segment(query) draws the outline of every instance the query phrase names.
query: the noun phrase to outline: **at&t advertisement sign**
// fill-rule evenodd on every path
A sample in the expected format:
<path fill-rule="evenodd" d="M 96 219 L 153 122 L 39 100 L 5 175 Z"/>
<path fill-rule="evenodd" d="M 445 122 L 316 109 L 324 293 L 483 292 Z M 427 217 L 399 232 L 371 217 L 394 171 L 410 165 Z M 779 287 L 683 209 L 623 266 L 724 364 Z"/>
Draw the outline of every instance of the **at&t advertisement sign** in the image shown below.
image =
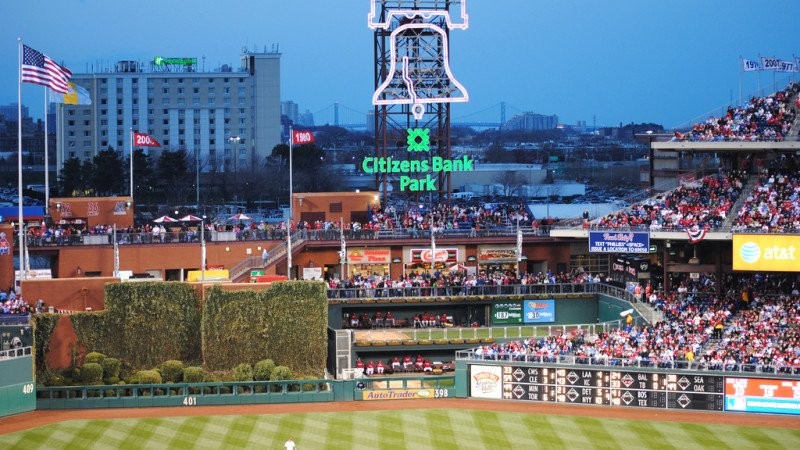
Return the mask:
<path fill-rule="evenodd" d="M 792 235 L 762 235 L 734 234 L 733 239 L 733 270 L 744 271 L 779 271 L 790 272 L 798 270 L 798 261 L 800 245 L 800 236 Z"/>

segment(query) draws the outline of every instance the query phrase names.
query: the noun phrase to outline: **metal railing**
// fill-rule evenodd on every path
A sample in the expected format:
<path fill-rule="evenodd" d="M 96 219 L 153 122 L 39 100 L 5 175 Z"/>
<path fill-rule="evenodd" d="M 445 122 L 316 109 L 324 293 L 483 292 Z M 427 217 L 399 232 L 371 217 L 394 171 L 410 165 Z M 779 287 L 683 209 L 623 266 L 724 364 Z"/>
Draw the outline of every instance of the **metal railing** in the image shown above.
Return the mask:
<path fill-rule="evenodd" d="M 457 340 L 480 340 L 484 339 L 499 340 L 537 338 L 569 333 L 573 332 L 595 334 L 599 332 L 606 332 L 624 327 L 624 320 L 621 319 L 593 324 L 536 325 L 478 327 L 462 327 L 440 328 L 433 327 L 423 328 L 377 328 L 364 331 L 366 341 L 397 341 L 396 333 L 401 333 L 406 336 L 402 340 L 424 341 Z M 642 320 L 640 318 L 635 325 L 640 325 Z"/>
<path fill-rule="evenodd" d="M 716 371 L 730 373 L 746 373 L 794 375 L 800 375 L 800 367 L 758 364 L 731 363 L 733 364 L 703 362 L 683 360 L 666 361 L 653 358 L 628 358 L 598 357 L 566 355 L 543 356 L 528 354 L 500 354 L 484 355 L 474 350 L 456 351 L 456 360 L 478 361 L 523 362 L 552 365 L 575 366 L 591 366 L 595 368 L 643 368 L 661 370 Z"/>
<path fill-rule="evenodd" d="M 612 286 L 595 283 L 590 284 L 585 283 L 565 284 L 529 284 L 466 286 L 399 287 L 367 288 L 346 288 L 328 289 L 328 298 L 346 302 L 364 299 L 416 298 L 458 297 L 479 296 L 519 295 L 549 295 L 597 293 L 615 293 L 614 297 L 621 295 L 624 300 L 633 301 L 634 296 L 626 291 Z"/>
<path fill-rule="evenodd" d="M 29 346 L 25 346 L 27 347 L 22 347 L 0 350 L 0 359 L 8 359 L 20 357 L 31 356 L 33 353 L 33 347 Z"/>
<path fill-rule="evenodd" d="M 200 244 L 199 233 L 190 231 L 168 231 L 155 235 L 151 233 L 139 232 L 130 233 L 117 230 L 117 243 L 121 245 L 136 245 L 192 243 Z M 112 234 L 97 234 L 83 233 L 64 236 L 26 236 L 26 244 L 30 247 L 89 245 L 112 245 Z M 345 240 L 393 240 L 430 239 L 430 231 L 411 228 L 398 228 L 394 229 L 366 230 L 344 230 Z M 239 232 L 219 232 L 206 231 L 206 242 L 225 241 L 273 241 L 286 240 L 286 230 L 248 230 Z M 441 238 L 512 237 L 516 237 L 517 231 L 515 226 L 509 225 L 476 230 L 459 228 L 436 231 L 435 237 Z M 339 241 L 341 237 L 341 230 L 299 230 L 295 232 L 301 240 L 319 241 Z M 533 228 L 526 226 L 522 231 L 525 237 L 547 237 L 549 232 L 549 227 Z M 227 238 L 228 233 L 234 233 L 234 239 Z M 226 239 L 215 237 L 225 233 Z"/>

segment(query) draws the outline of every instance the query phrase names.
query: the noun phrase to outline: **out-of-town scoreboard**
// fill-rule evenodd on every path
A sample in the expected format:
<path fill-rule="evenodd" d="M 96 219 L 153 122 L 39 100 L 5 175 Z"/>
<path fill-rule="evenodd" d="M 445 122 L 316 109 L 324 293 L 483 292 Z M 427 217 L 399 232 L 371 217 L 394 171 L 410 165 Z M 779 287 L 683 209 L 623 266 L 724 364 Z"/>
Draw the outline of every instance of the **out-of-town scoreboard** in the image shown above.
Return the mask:
<path fill-rule="evenodd" d="M 723 376 L 647 372 L 628 370 L 608 370 L 519 366 L 512 365 L 496 366 L 471 365 L 471 395 L 475 397 L 547 402 L 675 409 L 723 411 L 724 405 L 725 385 Z"/>

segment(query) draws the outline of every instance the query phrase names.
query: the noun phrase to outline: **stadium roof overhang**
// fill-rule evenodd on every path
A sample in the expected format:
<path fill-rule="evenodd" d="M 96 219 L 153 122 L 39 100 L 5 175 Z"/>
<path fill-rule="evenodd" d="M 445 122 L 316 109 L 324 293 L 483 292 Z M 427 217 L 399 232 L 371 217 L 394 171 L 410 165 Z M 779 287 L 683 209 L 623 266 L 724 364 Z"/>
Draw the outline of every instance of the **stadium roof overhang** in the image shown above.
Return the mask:
<path fill-rule="evenodd" d="M 762 142 L 709 142 L 672 141 L 668 142 L 651 142 L 653 150 L 666 151 L 684 151 L 707 152 L 735 152 L 748 153 L 764 151 L 772 151 L 785 152 L 800 151 L 800 141 Z"/>

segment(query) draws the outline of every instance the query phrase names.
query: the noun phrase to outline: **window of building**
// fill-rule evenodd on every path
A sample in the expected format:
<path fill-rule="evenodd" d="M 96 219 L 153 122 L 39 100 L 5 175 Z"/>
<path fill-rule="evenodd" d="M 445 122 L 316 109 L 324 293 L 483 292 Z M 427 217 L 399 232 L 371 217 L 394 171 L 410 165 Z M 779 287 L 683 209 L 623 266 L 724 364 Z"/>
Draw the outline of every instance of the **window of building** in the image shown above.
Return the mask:
<path fill-rule="evenodd" d="M 132 84 L 138 84 L 138 80 L 139 82 L 138 78 L 133 78 L 132 80 Z"/>
<path fill-rule="evenodd" d="M 169 119 L 163 119 L 163 124 L 165 125 L 169 125 Z"/>
<path fill-rule="evenodd" d="M 88 126 L 90 125 L 90 121 L 88 120 L 84 120 L 83 122 L 84 126 Z"/>
<path fill-rule="evenodd" d="M 102 142 L 101 140 L 101 144 L 103 147 L 107 147 L 108 143 L 108 141 L 107 140 L 103 140 Z"/>
<path fill-rule="evenodd" d="M 169 94 L 169 87 L 165 87 L 162 89 L 162 93 L 165 94 Z"/>
<path fill-rule="evenodd" d="M 148 98 L 148 105 L 152 105 L 153 104 L 153 100 L 152 98 Z"/>
<path fill-rule="evenodd" d="M 74 140 L 70 140 L 68 143 L 68 145 L 71 149 L 72 148 L 76 147 L 76 142 Z"/>
<path fill-rule="evenodd" d="M 120 119 L 121 120 L 117 120 L 117 126 L 121 126 L 123 125 L 123 121 Z"/>
<path fill-rule="evenodd" d="M 334 202 L 329 204 L 329 212 L 334 213 L 341 212 L 343 211 L 342 206 L 342 202 Z"/>
<path fill-rule="evenodd" d="M 230 94 L 230 87 L 224 87 L 224 94 Z"/>
<path fill-rule="evenodd" d="M 102 127 L 103 126 L 107 126 L 108 122 L 108 120 L 106 119 L 101 119 L 100 123 Z"/>
<path fill-rule="evenodd" d="M 177 89 L 178 94 L 182 94 L 184 93 L 184 89 L 185 88 L 181 87 Z"/>
<path fill-rule="evenodd" d="M 185 105 L 185 99 L 183 98 L 178 98 L 177 101 L 177 105 L 181 106 L 184 105 Z"/>
<path fill-rule="evenodd" d="M 138 105 L 138 100 L 137 98 L 133 98 L 132 103 L 134 105 Z"/>
<path fill-rule="evenodd" d="M 83 111 L 83 115 L 86 116 L 90 115 L 91 111 L 87 109 L 84 109 Z"/>
<path fill-rule="evenodd" d="M 162 114 L 166 115 L 169 114 L 169 110 L 167 109 L 163 109 L 162 112 Z"/>
<path fill-rule="evenodd" d="M 184 80 L 183 78 L 178 78 L 178 82 L 179 84 L 183 84 Z"/>
<path fill-rule="evenodd" d="M 213 106 L 215 104 L 215 100 L 214 97 L 209 97 L 208 100 L 208 104 L 209 106 Z"/>
<path fill-rule="evenodd" d="M 193 93 L 195 94 L 199 94 L 199 88 L 193 88 Z"/>
<path fill-rule="evenodd" d="M 215 145 L 215 139 L 210 139 L 209 142 L 210 145 Z"/>
<path fill-rule="evenodd" d="M 84 137 L 87 137 L 91 136 L 91 131 L 87 130 L 84 130 L 84 134 L 83 132 Z"/>
<path fill-rule="evenodd" d="M 179 139 L 179 144 L 182 148 L 183 147 L 185 146 L 185 140 L 183 139 Z"/>
<path fill-rule="evenodd" d="M 122 95 L 123 93 L 123 91 L 122 87 L 117 87 L 116 92 L 118 96 Z"/>
<path fill-rule="evenodd" d="M 70 132 L 69 130 L 68 136 L 72 137 L 75 136 L 75 131 L 71 130 Z"/>
<path fill-rule="evenodd" d="M 168 140 L 170 139 L 164 139 L 163 144 L 165 145 L 163 146 L 168 146 L 170 141 Z"/>
<path fill-rule="evenodd" d="M 91 147 L 91 140 L 84 140 L 83 143 L 84 147 Z"/>
<path fill-rule="evenodd" d="M 75 111 L 71 109 L 69 110 L 68 111 L 68 116 L 73 116 L 75 115 Z"/>
<path fill-rule="evenodd" d="M 100 114 L 104 116 L 107 115 L 107 109 L 101 109 Z"/>
<path fill-rule="evenodd" d="M 121 99 L 117 99 L 117 105 L 121 105 L 123 104 L 123 100 Z"/>
<path fill-rule="evenodd" d="M 224 83 L 229 83 L 229 78 L 225 77 L 227 78 L 224 78 Z"/>
<path fill-rule="evenodd" d="M 148 125 L 153 125 L 154 123 L 154 119 L 150 118 L 149 120 L 148 118 Z"/>
<path fill-rule="evenodd" d="M 192 106 L 198 106 L 200 105 L 200 101 L 199 98 L 193 98 L 192 101 Z"/>
<path fill-rule="evenodd" d="M 245 96 L 245 87 L 239 87 L 238 90 L 238 95 L 241 96 Z"/>
<path fill-rule="evenodd" d="M 107 104 L 107 100 L 106 98 L 102 98 L 100 103 L 102 104 L 100 105 L 105 105 Z"/>
<path fill-rule="evenodd" d="M 163 99 L 162 97 L 162 105 L 169 105 L 170 103 L 170 99 L 168 97 L 164 97 Z"/>
<path fill-rule="evenodd" d="M 244 81 L 244 78 L 241 77 L 237 80 L 241 83 L 245 82 Z"/>
<path fill-rule="evenodd" d="M 121 109 L 117 109 L 117 115 L 121 115 L 123 114 L 123 110 Z"/>

